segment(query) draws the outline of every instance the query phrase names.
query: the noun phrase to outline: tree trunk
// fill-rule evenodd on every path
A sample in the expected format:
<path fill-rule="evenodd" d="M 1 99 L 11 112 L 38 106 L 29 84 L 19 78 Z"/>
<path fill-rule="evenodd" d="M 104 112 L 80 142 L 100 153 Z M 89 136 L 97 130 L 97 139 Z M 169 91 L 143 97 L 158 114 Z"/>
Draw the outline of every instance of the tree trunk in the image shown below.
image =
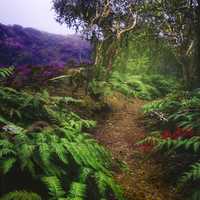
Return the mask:
<path fill-rule="evenodd" d="M 109 39 L 99 42 L 98 43 L 96 47 L 95 58 L 95 77 L 98 77 L 98 79 L 103 80 L 107 80 L 107 77 L 108 79 L 110 73 L 112 70 L 114 59 L 115 59 L 118 52 L 118 45 L 117 41 L 113 38 L 110 37 Z"/>
<path fill-rule="evenodd" d="M 194 56 L 194 66 L 195 70 L 193 86 L 195 89 L 198 88 L 200 88 L 200 0 L 198 0 L 198 6 L 196 8 L 196 21 L 194 29 L 195 31 L 195 44 L 194 51 L 195 49 Z"/>
<path fill-rule="evenodd" d="M 186 89 L 191 90 L 192 88 L 192 68 L 191 64 L 192 64 L 189 59 L 186 55 L 185 55 L 181 57 L 180 61 L 182 68 L 182 72 L 183 76 L 184 84 L 186 88 Z"/>

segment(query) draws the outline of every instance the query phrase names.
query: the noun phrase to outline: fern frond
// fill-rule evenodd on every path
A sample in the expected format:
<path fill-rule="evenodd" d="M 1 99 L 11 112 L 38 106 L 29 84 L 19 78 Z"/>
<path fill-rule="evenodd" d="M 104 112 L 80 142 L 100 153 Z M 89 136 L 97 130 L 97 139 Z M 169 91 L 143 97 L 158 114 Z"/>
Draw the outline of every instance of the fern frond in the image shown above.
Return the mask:
<path fill-rule="evenodd" d="M 192 151 L 195 153 L 199 152 L 200 150 L 200 137 L 194 137 L 187 139 L 178 139 L 176 140 L 168 138 L 169 139 L 161 139 L 156 137 L 150 136 L 146 138 L 138 143 L 136 144 L 151 144 L 156 147 L 154 149 L 158 151 L 161 150 L 167 150 L 165 151 L 172 150 L 176 150 L 180 149 L 185 150 Z"/>
<path fill-rule="evenodd" d="M 97 172 L 96 174 L 95 172 L 95 179 L 97 183 L 98 188 L 101 196 L 101 198 L 106 198 L 108 190 L 109 189 L 114 193 L 118 200 L 124 200 L 123 193 L 120 187 L 115 182 L 112 177 L 108 176 L 101 172 Z"/>
<path fill-rule="evenodd" d="M 0 158 L 3 159 L 1 158 L 6 158 L 6 156 L 11 155 L 15 156 L 16 155 L 16 151 L 15 153 L 14 149 L 6 148 L 4 148 L 0 150 Z"/>
<path fill-rule="evenodd" d="M 184 175 L 180 178 L 179 183 L 180 185 L 181 183 L 181 185 L 186 183 L 186 182 L 199 180 L 200 178 L 200 160 L 199 162 L 195 162 L 197 163 L 191 165 L 190 167 L 191 169 L 183 174 Z"/>
<path fill-rule="evenodd" d="M 37 194 L 32 192 L 22 191 L 14 191 L 16 192 L 11 192 L 7 194 L 0 198 L 0 200 L 42 200 L 40 196 Z"/>
<path fill-rule="evenodd" d="M 0 68 L 0 78 L 3 77 L 1 78 L 5 78 L 9 76 L 13 73 L 14 69 L 14 67 L 6 67 L 8 68 L 4 67 L 6 68 Z"/>
<path fill-rule="evenodd" d="M 0 167 L 3 173 L 9 173 L 15 167 L 20 167 L 20 173 L 29 173 L 33 178 L 44 177 L 42 180 L 49 191 L 51 198 L 57 200 L 76 199 L 86 199 L 86 190 L 90 180 L 94 180 L 94 174 L 99 172 L 107 178 L 106 187 L 106 191 L 110 189 L 118 196 L 118 185 L 112 179 L 111 163 L 112 163 L 111 155 L 88 134 L 81 131 L 84 127 L 89 128 L 95 125 L 95 121 L 83 119 L 78 115 L 66 109 L 67 103 L 75 100 L 69 98 L 64 100 L 60 98 L 53 98 L 45 91 L 41 94 L 34 95 L 30 93 L 15 90 L 8 88 L 0 87 L 0 102 L 3 106 L 0 107 L 1 116 L 0 121 L 3 126 L 0 138 Z M 34 128 L 34 124 L 41 121 L 46 122 L 44 126 Z M 66 180 L 69 185 L 63 186 Z M 67 192 L 63 188 L 70 188 Z M 69 197 L 65 194 L 69 194 Z"/>
<path fill-rule="evenodd" d="M 70 187 L 70 190 L 69 191 L 67 200 L 85 200 L 86 198 L 85 199 L 86 191 L 86 184 L 81 183 L 77 182 L 73 182 Z"/>
<path fill-rule="evenodd" d="M 52 145 L 52 149 L 58 157 L 60 161 L 61 160 L 64 164 L 68 165 L 69 163 L 67 156 L 68 157 L 66 150 L 62 144 L 60 143 L 52 142 L 51 147 Z"/>
<path fill-rule="evenodd" d="M 195 153 L 199 152 L 200 150 L 200 137 L 192 137 L 194 138 L 186 139 L 180 139 L 176 140 L 168 139 L 167 141 L 163 140 L 158 148 L 163 148 L 167 147 L 167 149 L 171 149 L 173 148 L 174 150 L 179 149 L 183 149 L 193 151 Z"/>
<path fill-rule="evenodd" d="M 148 144 L 152 144 L 154 146 L 158 144 L 161 140 L 158 138 L 153 136 L 149 136 L 144 139 L 136 143 L 136 145 Z"/>
<path fill-rule="evenodd" d="M 50 176 L 52 177 L 43 177 L 42 180 L 46 185 L 49 191 L 49 195 L 50 195 L 52 200 L 57 200 L 64 197 L 66 193 L 65 192 L 62 187 L 62 184 L 59 179 L 55 176 Z"/>
<path fill-rule="evenodd" d="M 4 174 L 8 173 L 15 163 L 16 162 L 16 158 L 7 158 L 6 160 L 2 160 L 1 163 L 0 163 L 3 174 Z"/>
<path fill-rule="evenodd" d="M 45 166 L 48 166 L 50 164 L 49 160 L 50 162 L 51 150 L 48 144 L 46 143 L 39 143 L 39 147 L 38 145 L 39 151 L 39 155 L 42 162 Z"/>

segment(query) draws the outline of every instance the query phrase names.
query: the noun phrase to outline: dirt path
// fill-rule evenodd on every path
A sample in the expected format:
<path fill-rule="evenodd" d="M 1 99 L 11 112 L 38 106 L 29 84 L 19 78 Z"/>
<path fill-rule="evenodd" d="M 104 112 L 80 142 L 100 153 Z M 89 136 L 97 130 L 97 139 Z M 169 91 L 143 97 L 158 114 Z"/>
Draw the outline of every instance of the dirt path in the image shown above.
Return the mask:
<path fill-rule="evenodd" d="M 115 108 L 113 112 L 109 115 L 107 119 L 100 124 L 96 131 L 95 135 L 98 140 L 107 148 L 112 152 L 114 158 L 124 162 L 128 165 L 129 169 L 129 173 L 123 172 L 117 172 L 116 177 L 119 183 L 121 184 L 125 191 L 126 198 L 129 200 L 175 200 L 175 192 L 173 188 L 163 181 L 162 174 L 162 169 L 160 164 L 151 158 L 145 160 L 146 153 L 137 149 L 135 143 L 143 138 L 145 134 L 145 130 L 139 123 L 138 116 L 140 115 L 139 111 L 144 102 L 137 100 L 130 102 L 120 100 L 120 104 L 113 105 Z"/>

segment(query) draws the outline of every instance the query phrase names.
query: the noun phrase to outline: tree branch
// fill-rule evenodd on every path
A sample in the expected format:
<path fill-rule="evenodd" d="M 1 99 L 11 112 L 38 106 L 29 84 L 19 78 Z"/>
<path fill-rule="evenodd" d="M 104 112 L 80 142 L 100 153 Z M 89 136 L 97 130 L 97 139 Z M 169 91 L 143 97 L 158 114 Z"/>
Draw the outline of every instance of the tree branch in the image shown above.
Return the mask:
<path fill-rule="evenodd" d="M 118 27 L 117 32 L 117 39 L 120 39 L 123 34 L 130 31 L 134 29 L 137 24 L 137 16 L 138 18 L 137 14 L 136 12 L 136 14 L 132 14 L 133 20 L 132 24 L 131 25 L 127 27 L 122 29 L 121 31 L 120 28 L 121 27 Z"/>
<path fill-rule="evenodd" d="M 103 8 L 102 12 L 99 12 L 100 9 L 98 8 L 96 8 L 96 13 L 95 17 L 91 19 L 90 27 L 91 26 L 92 26 L 99 20 L 100 22 L 102 18 L 104 18 L 108 17 L 108 16 L 110 13 L 110 5 L 111 1 L 110 0 L 106 0 L 106 3 L 103 7 Z"/>

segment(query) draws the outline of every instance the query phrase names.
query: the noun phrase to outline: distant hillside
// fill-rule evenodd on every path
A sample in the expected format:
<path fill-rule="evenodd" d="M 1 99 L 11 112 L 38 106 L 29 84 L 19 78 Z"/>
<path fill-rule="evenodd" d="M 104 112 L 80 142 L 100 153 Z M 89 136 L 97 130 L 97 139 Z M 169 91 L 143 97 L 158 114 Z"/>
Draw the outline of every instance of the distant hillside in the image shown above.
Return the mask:
<path fill-rule="evenodd" d="M 70 62 L 75 61 L 76 63 L 85 62 L 89 62 L 91 54 L 91 47 L 88 42 L 83 40 L 79 37 L 75 35 L 65 36 L 47 33 L 31 28 L 24 28 L 18 25 L 8 26 L 0 24 L 0 66 L 7 65 L 13 65 L 17 66 L 24 65 L 44 65 L 63 66 Z"/>

